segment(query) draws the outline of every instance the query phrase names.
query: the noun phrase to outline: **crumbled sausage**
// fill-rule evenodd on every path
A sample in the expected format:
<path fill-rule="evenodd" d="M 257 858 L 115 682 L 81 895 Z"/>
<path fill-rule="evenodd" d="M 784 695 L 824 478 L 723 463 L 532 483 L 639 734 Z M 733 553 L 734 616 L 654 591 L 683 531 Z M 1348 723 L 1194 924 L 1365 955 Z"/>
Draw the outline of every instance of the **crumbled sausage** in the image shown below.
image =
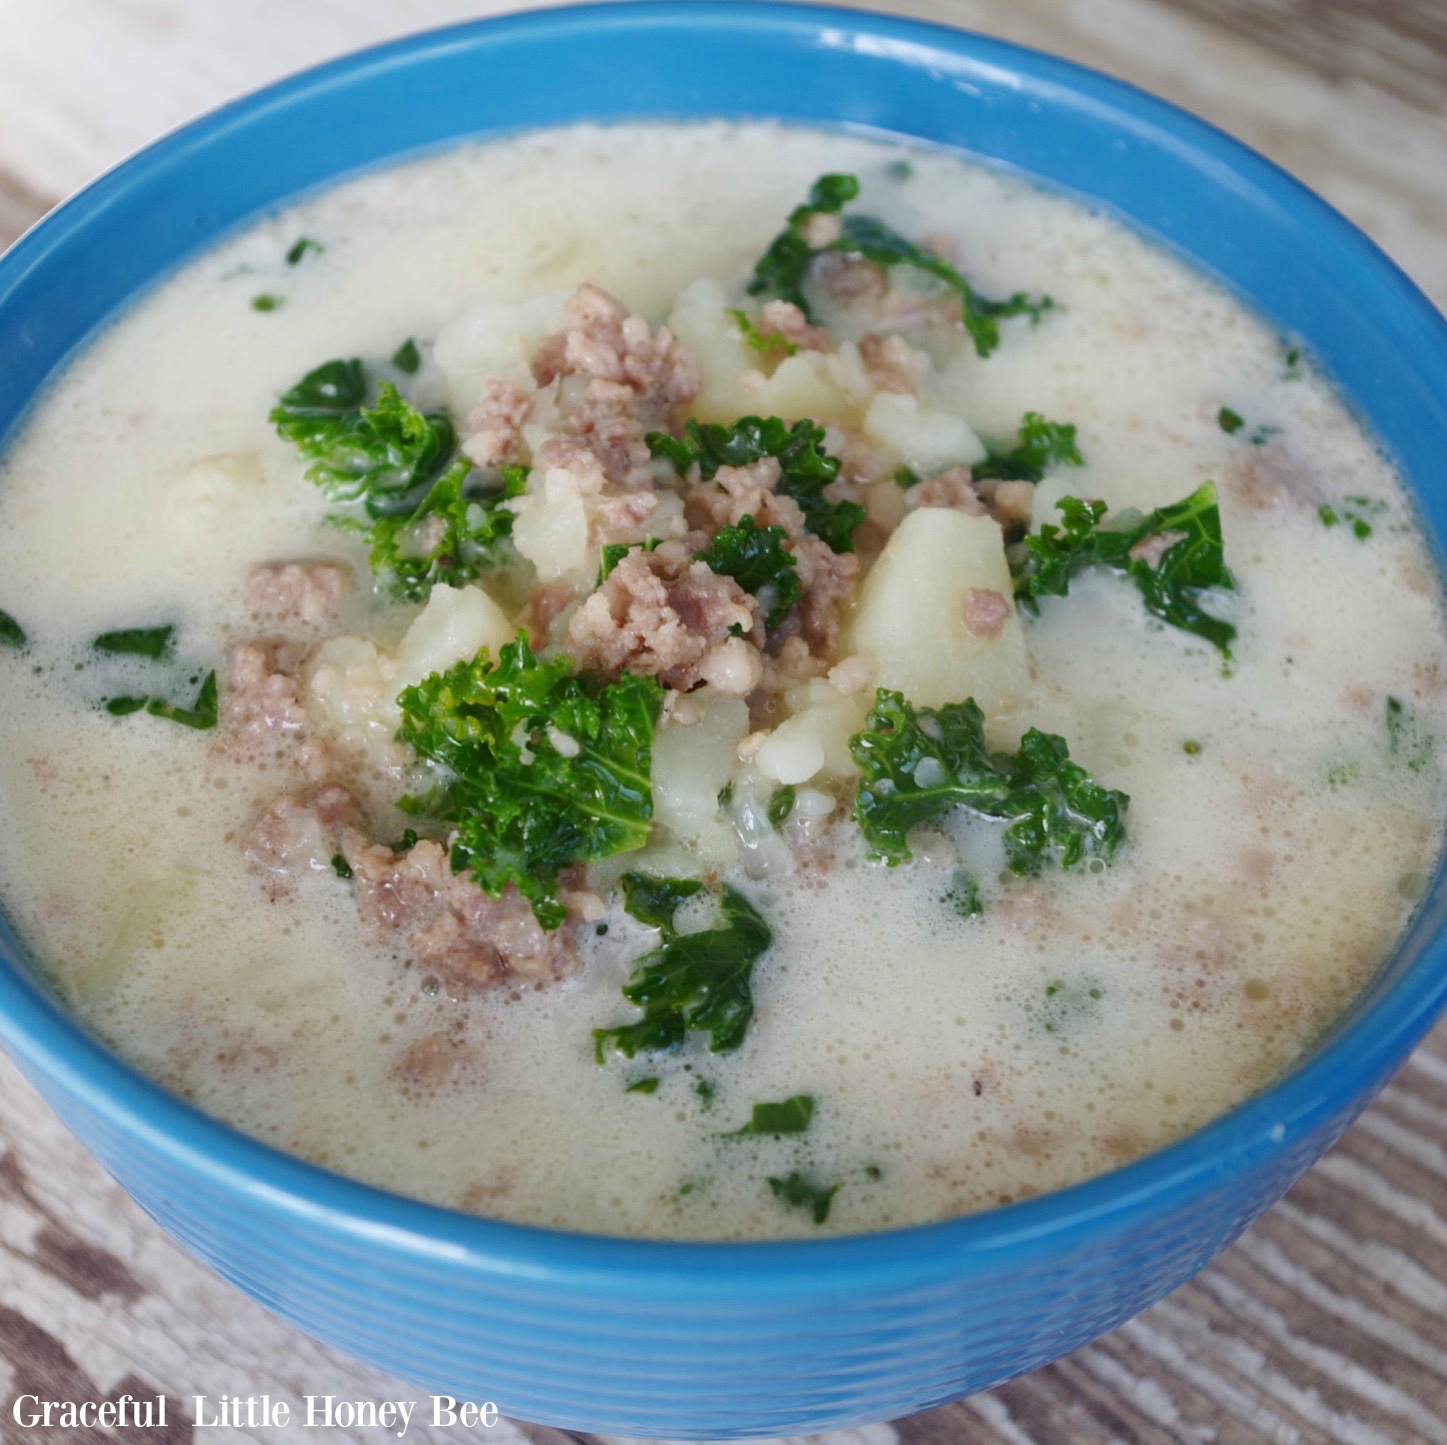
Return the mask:
<path fill-rule="evenodd" d="M 1005 529 L 1028 527 L 1032 518 L 1035 493 L 1035 484 L 1021 480 L 1006 480 L 996 483 L 992 496 L 987 499 L 991 514 Z"/>
<path fill-rule="evenodd" d="M 965 592 L 962 605 L 963 615 L 967 630 L 974 636 L 982 638 L 993 638 L 999 635 L 1009 615 L 1009 605 L 1000 593 L 987 589 L 971 588 Z"/>
<path fill-rule="evenodd" d="M 301 651 L 296 645 L 277 639 L 260 639 L 240 645 L 233 653 L 225 678 L 224 713 L 229 721 L 244 732 L 296 732 L 305 726 L 306 716 L 295 671 L 301 665 Z"/>
<path fill-rule="evenodd" d="M 270 873 L 287 878 L 299 877 L 309 872 L 330 870 L 343 830 L 357 827 L 361 815 L 351 792 L 335 782 L 324 782 L 299 795 L 284 795 L 276 798 L 246 834 L 241 845 L 245 855 Z"/>
<path fill-rule="evenodd" d="M 418 965 L 461 987 L 489 987 L 516 977 L 547 982 L 573 973 L 579 964 L 575 919 L 570 918 L 550 934 L 538 922 L 529 903 L 510 884 L 498 898 L 488 896 L 469 873 L 453 873 L 447 849 L 439 842 L 424 839 L 400 854 L 352 829 L 343 836 L 342 851 L 353 873 L 361 916 L 382 934 L 400 939 Z"/>
<path fill-rule="evenodd" d="M 834 252 L 820 257 L 814 265 L 813 272 L 832 296 L 842 300 L 866 299 L 873 302 L 881 301 L 889 288 L 884 268 L 860 257 Z"/>
<path fill-rule="evenodd" d="M 803 310 L 794 303 L 776 299 L 768 301 L 762 308 L 757 325 L 758 333 L 765 338 L 777 337 L 799 349 L 825 351 L 832 348 L 832 339 L 826 327 L 810 324 Z"/>
<path fill-rule="evenodd" d="M 541 387 L 556 379 L 580 374 L 627 386 L 633 394 L 635 415 L 661 423 L 673 409 L 692 400 L 701 385 L 698 365 L 690 350 L 678 343 L 666 326 L 654 332 L 643 317 L 629 313 L 622 303 L 595 286 L 584 284 L 572 294 L 565 306 L 565 330 L 545 340 L 536 351 L 531 365 L 535 379 Z"/>
<path fill-rule="evenodd" d="M 533 400 L 517 383 L 506 379 L 491 380 L 469 418 L 467 436 L 461 447 L 464 452 L 477 466 L 488 467 L 515 460 L 521 429 L 532 412 Z"/>
<path fill-rule="evenodd" d="M 971 515 L 984 515 L 987 510 L 977 491 L 969 467 L 955 466 L 913 486 L 904 494 L 907 509 L 934 508 L 959 510 Z"/>
<path fill-rule="evenodd" d="M 840 631 L 843 611 L 853 598 L 859 574 L 859 557 L 854 553 L 836 553 L 822 539 L 806 534 L 791 543 L 801 587 L 797 610 L 799 630 L 816 652 L 830 652 L 835 645 Z"/>
<path fill-rule="evenodd" d="M 246 602 L 256 613 L 278 621 L 286 621 L 315 626 L 325 621 L 353 587 L 350 569 L 338 563 L 323 561 L 288 561 L 262 564 L 252 569 L 245 579 L 244 594 Z"/>
<path fill-rule="evenodd" d="M 478 1053 L 456 1029 L 442 1029 L 425 1035 L 408 1046 L 392 1065 L 391 1073 L 406 1093 L 424 1095 L 438 1090 L 454 1082 L 478 1061 Z"/>
<path fill-rule="evenodd" d="M 691 489 L 686 502 L 688 519 L 711 534 L 725 527 L 737 524 L 745 515 L 751 516 L 759 527 L 780 526 L 791 540 L 803 537 L 806 531 L 803 513 L 794 498 L 779 495 L 776 490 L 781 476 L 780 465 L 776 458 L 766 457 L 743 467 L 720 466 L 716 473 L 713 486 L 698 486 Z"/>
<path fill-rule="evenodd" d="M 716 575 L 705 563 L 692 561 L 691 550 L 684 542 L 666 542 L 653 552 L 632 549 L 571 616 L 563 642 L 564 651 L 583 668 L 617 675 L 625 670 L 644 675 L 657 675 L 667 686 L 687 690 L 714 667 L 709 655 L 738 636 L 755 634 L 755 603 L 733 578 Z M 729 664 L 720 675 L 737 676 L 737 667 Z"/>
<path fill-rule="evenodd" d="M 299 643 L 268 637 L 245 643 L 234 649 L 221 678 L 221 736 L 212 751 L 213 759 L 254 766 L 283 766 L 313 781 L 327 777 L 335 764 L 328 744 L 310 735 L 299 675 L 307 650 Z"/>
<path fill-rule="evenodd" d="M 861 358 L 872 382 L 879 389 L 906 394 L 918 394 L 931 363 L 928 354 L 913 346 L 898 334 L 881 335 L 874 332 L 867 332 L 859 338 L 858 346 Z"/>

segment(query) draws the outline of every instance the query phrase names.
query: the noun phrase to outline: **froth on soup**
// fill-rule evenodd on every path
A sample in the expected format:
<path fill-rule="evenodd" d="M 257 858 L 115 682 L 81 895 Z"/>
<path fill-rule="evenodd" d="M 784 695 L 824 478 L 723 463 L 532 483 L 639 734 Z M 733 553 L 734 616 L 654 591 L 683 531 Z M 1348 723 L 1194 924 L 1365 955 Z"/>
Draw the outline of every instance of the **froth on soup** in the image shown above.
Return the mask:
<path fill-rule="evenodd" d="M 1399 478 L 1303 353 L 1218 288 L 1109 218 L 951 155 L 802 130 L 720 124 L 570 129 L 470 147 L 354 181 L 254 224 L 138 301 L 52 386 L 4 458 L 0 499 L 2 895 L 21 932 L 79 1018 L 163 1084 L 255 1136 L 376 1185 L 489 1216 L 605 1233 L 728 1239 L 874 1230 L 993 1207 L 1094 1175 L 1181 1136 L 1282 1075 L 1341 1014 L 1399 936 L 1441 845 L 1444 640 L 1440 581 Z"/>

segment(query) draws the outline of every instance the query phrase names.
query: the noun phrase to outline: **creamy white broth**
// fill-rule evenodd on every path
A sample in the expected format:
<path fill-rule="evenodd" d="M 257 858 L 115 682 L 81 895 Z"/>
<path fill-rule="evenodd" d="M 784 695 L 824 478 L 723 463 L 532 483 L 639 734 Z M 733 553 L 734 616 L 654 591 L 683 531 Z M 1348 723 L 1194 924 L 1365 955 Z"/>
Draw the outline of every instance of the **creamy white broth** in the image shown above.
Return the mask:
<path fill-rule="evenodd" d="M 762 1237 L 865 1230 L 953 1215 L 1063 1186 L 1175 1139 L 1276 1078 L 1336 1019 L 1391 946 L 1439 849 L 1444 792 L 1435 759 L 1415 769 L 1391 751 L 1385 700 L 1400 698 L 1425 736 L 1447 727 L 1439 581 L 1398 480 L 1330 388 L 1230 297 L 1105 217 L 946 155 L 909 152 L 910 179 L 891 176 L 901 153 L 868 140 L 759 126 L 595 129 L 473 147 L 355 182 L 270 219 L 187 268 L 110 328 L 48 395 L 0 467 L 0 602 L 29 632 L 29 651 L 0 650 L 5 739 L 0 886 L 15 922 L 83 1020 L 168 1086 L 258 1137 L 384 1187 L 491 1215 L 569 1228 L 673 1237 Z M 1037 326 L 1009 320 L 988 360 L 966 349 L 936 367 L 933 384 L 983 437 L 1009 439 L 1027 410 L 1076 424 L 1086 463 L 1068 476 L 1075 493 L 1148 510 L 1218 481 L 1226 555 L 1240 589 L 1206 604 L 1239 627 L 1229 676 L 1213 648 L 1148 619 L 1134 586 L 1111 574 L 1086 575 L 1024 627 L 1033 676 L 1028 701 L 1005 729 L 1058 732 L 1099 783 L 1129 793 L 1129 845 L 1111 867 L 1006 883 L 990 827 L 952 816 L 936 853 L 892 870 L 870 861 L 847 821 L 830 833 L 831 867 L 760 878 L 729 874 L 775 931 L 752 979 L 757 1016 L 739 1052 L 594 1062 L 591 1031 L 629 1018 L 619 987 L 657 936 L 612 907 L 576 976 L 551 984 L 440 990 L 362 923 L 347 883 L 320 871 L 279 889 L 244 858 L 238 841 L 290 777 L 216 762 L 216 735 L 97 709 L 98 698 L 145 683 L 142 666 L 102 670 L 88 643 L 105 630 L 179 619 L 176 693 L 262 627 L 242 602 L 248 569 L 273 559 L 335 557 L 363 583 L 326 630 L 396 642 L 411 615 L 368 596 L 364 559 L 265 419 L 278 394 L 328 356 L 388 356 L 406 336 L 428 340 L 475 305 L 599 285 L 657 324 L 699 275 L 737 289 L 787 213 L 826 170 L 860 175 L 860 203 L 908 236 L 958 235 L 963 269 L 983 293 L 1049 292 L 1056 304 Z M 803 1094 L 817 1105 L 804 1135 L 724 1140 L 758 1102 Z M 796 1172 L 838 1187 L 825 1225 L 774 1198 L 766 1180 Z M 406 1050 L 441 1029 L 458 1039 L 444 1078 L 400 1078 Z M 945 901 L 957 853 L 983 877 L 986 914 L 965 920 Z M 1386 500 L 1365 540 L 1319 513 L 1358 494 Z M 326 247 L 290 266 L 284 253 L 302 235 Z M 371 833 L 394 838 L 406 820 L 379 809 Z M 1244 433 L 1221 429 L 1221 406 L 1245 417 Z M 600 868 L 600 887 L 636 858 Z"/>

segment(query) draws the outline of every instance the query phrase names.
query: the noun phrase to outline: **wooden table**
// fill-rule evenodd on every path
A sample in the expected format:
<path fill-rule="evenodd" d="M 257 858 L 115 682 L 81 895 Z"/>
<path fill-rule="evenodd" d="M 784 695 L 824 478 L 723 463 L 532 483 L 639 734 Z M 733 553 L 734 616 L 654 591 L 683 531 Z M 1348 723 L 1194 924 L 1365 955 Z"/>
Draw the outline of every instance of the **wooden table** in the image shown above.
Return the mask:
<path fill-rule="evenodd" d="M 1441 1028 L 1343 1141 L 1278 1206 L 1186 1288 L 1098 1343 L 1002 1389 L 907 1421 L 826 1437 L 831 1445 L 954 1442 L 1055 1445 L 1113 1441 L 1343 1442 L 1370 1445 L 1447 1441 L 1447 1027 Z M 1265 151 L 1338 205 L 1375 237 L 1441 305 L 1447 296 L 1447 5 L 1426 0 L 1039 0 L 900 0 L 879 7 L 999 34 L 1095 65 L 1179 102 Z M 118 1445 L 141 1432 L 26 1431 L 12 1422 L 11 1401 L 20 1392 L 80 1400 L 167 1392 L 173 1402 L 165 1441 L 191 1440 L 190 1396 L 270 1395 L 294 1406 L 308 1393 L 355 1401 L 426 1398 L 303 1337 L 203 1269 L 159 1231 L 93 1163 L 5 1061 L 0 1063 L 0 1441 Z M 399 32 L 507 7 L 463 0 L 0 0 L 0 244 L 9 240 L 72 188 L 187 116 L 286 71 Z M 197 1440 L 297 1441 L 308 1433 L 297 1425 L 196 1431 Z M 552 1429 L 506 1422 L 480 1437 L 550 1445 L 567 1437 Z M 318 1436 L 337 1443 L 393 1440 L 383 1429 L 350 1428 Z M 457 1440 L 464 1432 L 412 1424 L 408 1441 Z"/>

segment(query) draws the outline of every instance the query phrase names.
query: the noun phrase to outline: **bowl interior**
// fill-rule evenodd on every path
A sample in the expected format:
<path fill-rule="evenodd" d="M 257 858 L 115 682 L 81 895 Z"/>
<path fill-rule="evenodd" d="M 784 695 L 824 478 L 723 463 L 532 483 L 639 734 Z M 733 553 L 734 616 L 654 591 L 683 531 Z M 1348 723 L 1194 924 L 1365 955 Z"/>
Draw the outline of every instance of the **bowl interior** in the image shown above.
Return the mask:
<path fill-rule="evenodd" d="M 1259 156 L 1159 101 L 1070 64 L 991 40 L 853 12 L 768 4 L 644 3 L 529 14 L 422 35 L 321 67 L 222 109 L 141 153 L 63 206 L 0 261 L 0 446 L 48 380 L 100 325 L 198 251 L 260 213 L 348 174 L 468 138 L 595 118 L 761 117 L 874 132 L 963 150 L 1101 206 L 1209 273 L 1305 347 L 1339 385 L 1413 486 L 1438 557 L 1447 528 L 1447 495 L 1438 483 L 1447 451 L 1447 331 L 1437 313 L 1389 261 L 1335 212 Z M 587 1268 L 627 1267 L 668 1254 L 684 1275 L 705 1268 L 724 1288 L 730 1269 L 814 1270 L 825 1251 L 856 1272 L 922 1261 L 942 1248 L 1025 1248 L 1103 1213 L 1153 1210 L 1263 1151 L 1287 1151 L 1344 1101 L 1362 1098 L 1421 1035 L 1447 999 L 1447 887 L 1441 872 L 1400 948 L 1330 1039 L 1291 1077 L 1180 1143 L 1112 1174 L 1034 1202 L 889 1236 L 782 1246 L 656 1246 L 593 1240 Z M 0 977 L 0 1036 L 33 1072 L 243 1187 L 277 1187 L 371 1229 L 383 1227 L 499 1258 L 531 1249 L 547 1269 L 583 1267 L 558 1235 L 453 1215 L 354 1185 L 246 1140 L 162 1093 L 79 1032 L 51 1003 L 32 965 L 6 928 Z"/>

